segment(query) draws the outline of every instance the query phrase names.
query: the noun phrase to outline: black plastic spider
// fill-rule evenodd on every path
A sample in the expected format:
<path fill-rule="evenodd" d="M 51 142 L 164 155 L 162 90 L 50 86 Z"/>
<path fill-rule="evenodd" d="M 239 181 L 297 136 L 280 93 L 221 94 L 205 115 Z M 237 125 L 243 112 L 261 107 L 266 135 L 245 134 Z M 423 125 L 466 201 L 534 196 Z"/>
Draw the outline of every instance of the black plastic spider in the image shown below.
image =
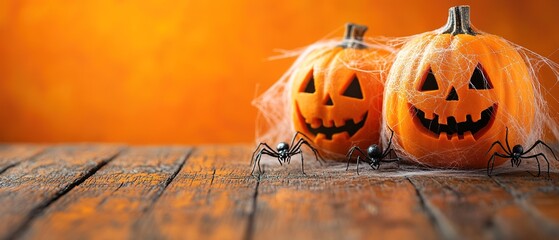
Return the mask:
<path fill-rule="evenodd" d="M 541 173 L 540 164 L 538 157 L 541 156 L 544 158 L 547 163 L 547 172 L 548 178 L 550 177 L 549 173 L 550 167 L 549 162 L 546 156 L 542 153 L 535 154 L 533 155 L 525 156 L 539 144 L 541 144 L 548 148 L 553 155 L 556 160 L 558 160 L 553 150 L 547 144 L 540 140 L 537 140 L 528 150 L 524 151 L 524 149 L 521 145 L 517 144 L 511 150 L 508 140 L 508 126 L 506 130 L 505 140 L 507 148 L 504 148 L 500 141 L 495 141 L 487 152 L 486 154 L 490 152 L 495 145 L 499 145 L 506 154 L 502 154 L 498 152 L 494 152 L 488 162 L 487 167 L 487 173 L 489 177 L 493 170 L 496 156 L 503 158 L 510 158 L 512 167 L 518 167 L 523 159 L 535 158 L 538 165 L 538 173 L 539 174 L 535 175 L 529 172 L 533 177 L 539 177 Z"/>
<path fill-rule="evenodd" d="M 253 173 L 257 164 L 259 173 L 262 173 L 261 169 L 260 162 L 262 155 L 268 155 L 277 158 L 281 166 L 285 163 L 289 164 L 292 156 L 299 154 L 301 155 L 301 166 L 303 174 L 305 174 L 304 169 L 304 162 L 303 153 L 301 149 L 302 146 L 305 145 L 313 151 L 316 159 L 322 164 L 321 160 L 323 160 L 317 150 L 311 145 L 307 139 L 310 139 L 302 133 L 297 131 L 293 137 L 290 144 L 285 142 L 281 142 L 277 145 L 276 150 L 272 148 L 266 143 L 260 143 L 252 154 L 251 163 L 253 166 L 251 173 L 251 176 Z M 295 144 L 296 137 L 302 135 Z"/>
<path fill-rule="evenodd" d="M 390 162 L 397 162 L 401 159 L 396 156 L 396 158 L 388 159 L 383 159 L 389 155 L 389 154 L 394 153 L 393 149 L 391 148 L 392 140 L 394 133 L 392 129 L 389 130 L 392 132 L 388 143 L 388 147 L 384 151 L 376 144 L 370 145 L 367 150 L 367 154 L 365 154 L 363 150 L 358 147 L 360 146 L 354 146 L 348 151 L 347 156 L 348 160 L 347 163 L 346 172 L 349 168 L 349 164 L 352 156 L 355 150 L 361 153 L 363 157 L 363 161 L 367 163 L 376 171 L 380 166 L 381 162 L 389 163 Z M 361 159 L 359 154 L 356 159 L 357 169 L 357 174 L 359 174 L 359 164 Z"/>

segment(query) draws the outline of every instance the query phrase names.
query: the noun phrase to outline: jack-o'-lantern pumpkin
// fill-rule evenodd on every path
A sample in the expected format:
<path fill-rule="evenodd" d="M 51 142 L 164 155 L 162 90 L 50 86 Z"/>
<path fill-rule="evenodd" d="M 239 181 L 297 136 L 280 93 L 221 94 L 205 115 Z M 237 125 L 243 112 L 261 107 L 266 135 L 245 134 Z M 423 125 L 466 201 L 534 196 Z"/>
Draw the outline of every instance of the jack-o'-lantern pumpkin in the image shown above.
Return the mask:
<path fill-rule="evenodd" d="M 398 149 L 410 158 L 430 166 L 457 168 L 482 168 L 486 166 L 489 157 L 486 153 L 494 141 L 504 139 L 506 126 L 510 129 L 509 142 L 516 144 L 524 144 L 523 136 L 529 135 L 534 119 L 534 105 L 535 97 L 530 73 L 522 57 L 512 45 L 500 37 L 478 31 L 469 23 L 469 6 L 458 6 L 449 9 L 449 19 L 446 26 L 436 31 L 419 35 L 404 45 L 394 61 L 387 80 L 385 94 L 384 113 L 387 123 L 395 132 Z M 496 164 L 501 164 L 506 160 L 500 158 Z"/>
<path fill-rule="evenodd" d="M 366 45 L 363 41 L 363 36 L 368 27 L 349 23 L 346 28 L 345 38 L 339 45 L 315 50 L 307 55 L 291 77 L 291 101 L 292 117 L 295 129 L 303 133 L 312 140 L 322 154 L 334 159 L 342 159 L 353 144 L 364 148 L 373 143 L 378 143 L 380 134 L 382 99 L 387 68 L 393 55 L 389 50 Z"/>

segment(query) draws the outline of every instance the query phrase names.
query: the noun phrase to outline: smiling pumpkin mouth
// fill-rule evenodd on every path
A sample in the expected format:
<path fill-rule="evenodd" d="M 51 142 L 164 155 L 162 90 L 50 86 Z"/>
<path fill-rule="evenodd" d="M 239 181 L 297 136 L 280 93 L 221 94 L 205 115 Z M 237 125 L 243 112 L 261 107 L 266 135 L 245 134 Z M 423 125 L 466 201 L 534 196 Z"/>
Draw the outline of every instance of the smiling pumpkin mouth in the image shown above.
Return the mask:
<path fill-rule="evenodd" d="M 474 121 L 470 114 L 466 115 L 466 121 L 462 122 L 457 122 L 454 116 L 447 117 L 447 123 L 445 124 L 439 123 L 439 115 L 433 114 L 433 119 L 425 118 L 425 112 L 410 104 L 410 112 L 417 125 L 421 125 L 425 129 L 434 134 L 434 137 L 439 138 L 442 133 L 446 133 L 448 141 L 454 137 L 458 137 L 459 139 L 463 139 L 465 134 L 471 134 L 476 140 L 484 134 L 489 127 L 493 124 L 497 109 L 497 104 L 494 104 L 481 112 L 481 119 Z"/>
<path fill-rule="evenodd" d="M 361 120 L 356 123 L 354 119 L 345 120 L 345 123 L 341 126 L 334 126 L 328 127 L 324 126 L 324 122 L 323 118 L 318 120 L 322 123 L 317 127 L 312 127 L 312 125 L 308 123 L 301 113 L 297 105 L 297 111 L 300 121 L 304 122 L 307 129 L 312 135 L 316 136 L 319 134 L 324 134 L 327 140 L 332 140 L 333 135 L 345 132 L 349 133 L 348 134 L 350 138 L 357 133 L 364 125 L 368 115 L 368 111 L 364 113 L 364 115 Z"/>

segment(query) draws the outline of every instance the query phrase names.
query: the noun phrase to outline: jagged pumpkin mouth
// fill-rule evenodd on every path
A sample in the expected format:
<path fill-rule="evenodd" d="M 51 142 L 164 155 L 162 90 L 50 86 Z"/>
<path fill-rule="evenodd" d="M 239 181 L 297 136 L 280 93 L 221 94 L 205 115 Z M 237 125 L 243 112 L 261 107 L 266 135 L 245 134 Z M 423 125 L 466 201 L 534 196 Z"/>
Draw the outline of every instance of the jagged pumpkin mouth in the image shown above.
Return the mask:
<path fill-rule="evenodd" d="M 368 111 L 365 112 L 361 118 L 361 120 L 356 122 L 354 119 L 349 119 L 344 121 L 344 124 L 340 126 L 336 126 L 335 123 L 330 124 L 329 123 L 330 127 L 325 126 L 325 119 L 319 119 L 320 125 L 313 127 L 313 124 L 309 123 L 312 119 L 307 120 L 301 113 L 299 108 L 296 103 L 296 108 L 298 117 L 300 122 L 304 124 L 308 132 L 312 134 L 314 138 L 320 134 L 325 135 L 325 139 L 332 140 L 333 135 L 342 133 L 347 132 L 350 138 L 358 132 L 365 124 L 368 115 Z"/>
<path fill-rule="evenodd" d="M 439 115 L 433 113 L 433 118 L 431 119 L 427 118 L 425 112 L 411 104 L 409 104 L 410 114 L 411 112 L 415 125 L 431 133 L 430 135 L 436 138 L 440 138 L 445 135 L 448 140 L 456 137 L 463 140 L 465 135 L 472 135 L 477 140 L 491 127 L 494 122 L 498 105 L 494 104 L 481 112 L 480 119 L 474 120 L 473 121 L 471 113 L 466 115 L 466 121 L 461 122 L 457 122 L 455 116 L 450 116 L 446 118 L 446 123 L 441 123 Z"/>

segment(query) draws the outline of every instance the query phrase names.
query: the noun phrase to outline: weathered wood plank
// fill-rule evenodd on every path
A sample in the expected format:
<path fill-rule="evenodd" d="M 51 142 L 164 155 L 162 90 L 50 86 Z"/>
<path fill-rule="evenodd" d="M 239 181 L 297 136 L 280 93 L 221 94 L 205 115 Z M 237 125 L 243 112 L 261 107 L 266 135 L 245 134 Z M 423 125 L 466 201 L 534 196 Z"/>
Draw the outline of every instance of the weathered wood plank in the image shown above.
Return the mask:
<path fill-rule="evenodd" d="M 21 162 L 33 157 L 37 155 L 43 151 L 45 147 L 38 145 L 26 145 L 21 144 L 19 145 L 0 145 L 0 174 L 6 171 L 6 170 L 15 166 Z"/>
<path fill-rule="evenodd" d="M 180 172 L 161 197 L 135 227 L 136 237 L 155 239 L 242 239 L 246 237 L 246 230 L 248 226 L 255 191 L 256 179 L 250 176 L 248 167 L 251 150 L 244 146 L 208 146 L 198 148 L 190 158 Z"/>
<path fill-rule="evenodd" d="M 135 223 L 163 192 L 172 179 L 184 164 L 191 149 L 184 147 L 165 148 L 161 147 L 133 147 L 124 152 L 93 175 L 49 207 L 42 216 L 38 217 L 24 234 L 24 238 L 35 239 L 46 238 L 57 239 L 132 239 Z"/>
<path fill-rule="evenodd" d="M 533 217 L 526 213 L 523 208 L 516 203 L 513 197 L 491 179 L 485 175 L 473 176 L 427 176 L 407 177 L 417 189 L 431 209 L 431 213 L 446 238 L 485 239 L 524 239 L 529 238 L 542 239 L 554 237 L 542 231 L 540 227 L 536 224 Z"/>
<path fill-rule="evenodd" d="M 547 233 L 550 236 L 559 236 L 559 174 L 553 173 L 550 180 L 545 179 L 542 177 L 536 178 L 525 173 L 518 173 L 516 174 L 509 174 L 493 177 L 493 180 L 506 191 L 512 195 L 516 204 L 522 208 L 527 213 L 538 227 L 539 231 Z"/>
<path fill-rule="evenodd" d="M 257 178 L 249 176 L 252 146 L 202 146 L 189 155 L 189 148 L 136 147 L 122 152 L 114 159 L 118 147 L 88 146 L 64 146 L 51 148 L 37 156 L 18 146 L 0 146 L 0 159 L 15 159 L 15 164 L 0 176 L 0 238 L 21 237 L 28 239 L 106 238 L 189 239 L 297 239 L 304 238 L 343 239 L 386 238 L 421 239 L 453 238 L 478 239 L 515 239 L 524 238 L 543 239 L 556 238 L 559 230 L 559 190 L 557 173 L 552 174 L 552 181 L 533 177 L 524 172 L 515 174 L 500 174 L 490 178 L 482 174 L 468 176 L 414 171 L 410 166 L 395 167 L 386 164 L 376 171 L 362 165 L 361 175 L 356 175 L 354 163 L 350 172 L 345 170 L 345 164 L 333 163 L 321 166 L 310 156 L 305 159 L 306 176 L 301 173 L 299 158 L 295 157 L 290 165 L 281 167 L 275 159 L 263 159 L 264 174 Z"/>
<path fill-rule="evenodd" d="M 0 223 L 0 238 L 10 238 L 20 236 L 33 220 L 42 213 L 50 205 L 94 173 L 116 155 L 119 149 L 114 146 L 98 146 L 78 145 L 76 146 L 64 146 L 51 148 L 39 156 L 28 161 L 23 162 L 0 175 Z"/>
<path fill-rule="evenodd" d="M 412 184 L 402 177 L 382 177 L 375 171 L 365 168 L 361 171 L 361 175 L 356 175 L 353 164 L 351 171 L 345 171 L 345 164 L 337 164 L 319 167 L 313 159 L 304 163 L 309 166 L 306 171 L 307 175 L 301 174 L 299 160 L 293 160 L 290 167 L 271 166 L 262 177 L 258 190 L 257 206 L 254 221 L 254 239 L 267 239 L 271 238 L 284 239 L 409 239 L 417 238 L 424 239 L 432 239 L 437 237 L 437 232 L 433 224 L 423 210 L 420 201 Z M 388 169 L 383 171 L 395 171 Z"/>

